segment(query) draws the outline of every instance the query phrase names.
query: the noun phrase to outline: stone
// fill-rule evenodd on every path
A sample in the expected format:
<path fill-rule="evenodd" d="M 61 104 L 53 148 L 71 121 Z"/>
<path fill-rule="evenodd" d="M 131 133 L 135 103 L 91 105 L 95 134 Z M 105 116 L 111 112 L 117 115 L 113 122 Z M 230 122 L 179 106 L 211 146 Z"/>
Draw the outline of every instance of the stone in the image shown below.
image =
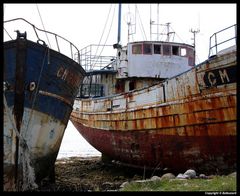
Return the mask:
<path fill-rule="evenodd" d="M 175 175 L 171 173 L 167 173 L 163 175 L 162 174 L 161 180 L 166 179 L 171 180 L 169 179 L 174 179 L 175 177 Z"/>
<path fill-rule="evenodd" d="M 196 174 L 195 170 L 190 169 L 188 170 L 183 174 L 189 176 L 189 178 L 194 179 L 192 178 L 196 178 Z"/>

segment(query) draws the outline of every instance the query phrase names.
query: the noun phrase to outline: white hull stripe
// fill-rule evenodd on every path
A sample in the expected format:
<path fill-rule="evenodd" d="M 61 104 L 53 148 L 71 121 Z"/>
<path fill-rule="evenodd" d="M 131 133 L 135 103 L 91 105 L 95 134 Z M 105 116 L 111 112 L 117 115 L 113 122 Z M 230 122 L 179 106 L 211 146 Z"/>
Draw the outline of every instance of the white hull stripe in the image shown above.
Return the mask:
<path fill-rule="evenodd" d="M 53 97 L 58 99 L 66 103 L 72 107 L 72 103 L 68 100 L 60 96 L 59 95 L 44 91 L 40 90 L 39 89 L 39 93 L 43 95 Z"/>

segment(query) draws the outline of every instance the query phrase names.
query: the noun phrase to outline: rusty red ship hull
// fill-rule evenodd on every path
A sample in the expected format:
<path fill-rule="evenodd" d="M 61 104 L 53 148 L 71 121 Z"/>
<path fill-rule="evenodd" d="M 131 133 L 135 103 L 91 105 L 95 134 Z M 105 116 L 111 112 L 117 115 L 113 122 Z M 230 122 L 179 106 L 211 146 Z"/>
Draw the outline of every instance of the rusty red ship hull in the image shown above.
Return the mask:
<path fill-rule="evenodd" d="M 76 124 L 76 128 L 79 129 L 82 136 L 88 140 L 90 144 L 94 145 L 94 147 L 112 159 L 119 161 L 123 164 L 132 167 L 139 168 L 163 170 L 167 169 L 174 172 L 183 172 L 190 168 L 196 169 L 198 171 L 208 172 L 219 171 L 230 171 L 236 169 L 236 158 L 235 160 L 236 154 L 231 152 L 236 150 L 236 136 L 212 136 L 210 137 L 206 135 L 200 136 L 194 136 L 180 137 L 176 135 L 163 135 L 160 137 L 157 131 L 151 134 L 147 132 L 143 131 L 139 133 L 135 133 L 130 131 L 124 133 L 120 132 L 110 131 L 107 132 L 99 129 L 90 129 L 80 124 Z M 204 127 L 198 129 L 205 129 Z"/>
<path fill-rule="evenodd" d="M 153 86 L 142 89 L 107 97 L 100 98 L 76 99 L 70 119 L 76 128 L 91 145 L 110 158 L 135 167 L 158 169 L 163 169 L 167 168 L 174 171 L 183 171 L 192 167 L 198 171 L 228 170 L 236 169 L 236 122 L 237 118 L 236 113 L 236 50 L 232 51 L 221 55 L 217 55 L 188 71 L 158 84 Z"/>

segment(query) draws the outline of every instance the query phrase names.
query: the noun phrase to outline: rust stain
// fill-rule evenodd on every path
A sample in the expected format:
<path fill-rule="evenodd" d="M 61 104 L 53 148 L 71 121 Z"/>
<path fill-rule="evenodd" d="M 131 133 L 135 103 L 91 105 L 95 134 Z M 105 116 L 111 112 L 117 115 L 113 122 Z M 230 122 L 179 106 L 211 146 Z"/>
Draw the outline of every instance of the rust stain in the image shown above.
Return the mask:
<path fill-rule="evenodd" d="M 152 132 L 151 137 L 145 132 L 125 132 L 125 135 L 121 132 L 105 132 L 100 129 L 90 129 L 75 122 L 74 123 L 75 125 L 84 137 L 96 148 L 102 151 L 103 153 L 123 162 L 140 167 L 144 165 L 150 168 L 155 168 L 156 165 L 161 165 L 162 169 L 165 167 L 172 168 L 179 171 L 187 169 L 190 167 L 196 168 L 197 167 L 200 171 L 206 163 L 212 164 L 216 164 L 218 158 L 222 158 L 230 161 L 233 161 L 226 158 L 233 152 L 231 156 L 235 157 L 237 153 L 233 150 L 236 148 L 236 140 L 231 135 L 228 138 L 219 136 L 209 138 L 208 135 L 199 134 L 206 130 L 206 127 L 202 126 L 191 128 L 191 131 L 184 128 L 179 128 L 177 131 L 178 135 L 159 135 L 159 132 Z M 215 159 L 211 159 L 213 153 Z"/>
<path fill-rule="evenodd" d="M 178 76 L 178 80 L 169 80 L 164 83 L 164 94 L 158 95 L 162 90 L 162 84 L 150 88 L 123 94 L 122 97 L 117 97 L 120 104 L 123 109 L 105 112 L 110 102 L 106 99 L 102 105 L 102 100 L 96 100 L 95 105 L 99 106 L 98 110 L 92 111 L 85 113 L 85 104 L 91 104 L 86 100 L 81 100 L 83 107 L 82 111 L 72 112 L 71 119 L 81 134 L 97 149 L 105 154 L 124 162 L 135 165 L 143 165 L 151 167 L 158 165 L 164 168 L 166 166 L 181 169 L 192 166 L 196 166 L 200 167 L 204 163 L 213 161 L 217 165 L 221 159 L 225 159 L 226 162 L 232 162 L 236 161 L 236 134 L 237 130 L 236 125 L 237 116 L 236 103 L 236 85 L 235 83 L 216 86 L 208 88 L 204 87 L 203 75 L 206 70 L 213 70 L 215 66 L 220 66 L 221 61 L 217 62 L 213 59 L 204 64 L 199 68 L 194 70 L 183 76 Z M 145 97 L 150 95 L 153 95 L 149 104 Z M 84 118 L 78 115 L 78 113 L 84 114 Z M 191 84 L 191 80 L 196 80 Z"/>

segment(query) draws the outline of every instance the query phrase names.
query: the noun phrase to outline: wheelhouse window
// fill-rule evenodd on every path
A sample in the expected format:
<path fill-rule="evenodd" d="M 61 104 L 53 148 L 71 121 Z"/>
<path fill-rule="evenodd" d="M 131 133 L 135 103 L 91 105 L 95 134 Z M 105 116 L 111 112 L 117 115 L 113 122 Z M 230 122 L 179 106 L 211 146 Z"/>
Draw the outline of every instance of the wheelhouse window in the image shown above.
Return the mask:
<path fill-rule="evenodd" d="M 152 54 L 152 45 L 150 44 L 143 44 L 143 54 Z"/>
<path fill-rule="evenodd" d="M 158 45 L 154 44 L 154 54 L 161 54 L 161 45 Z"/>
<path fill-rule="evenodd" d="M 146 55 L 152 54 L 152 44 L 136 44 L 132 46 L 132 54 L 148 54 Z"/>
<path fill-rule="evenodd" d="M 163 55 L 171 55 L 171 46 L 169 45 L 163 45 Z"/>
<path fill-rule="evenodd" d="M 142 44 L 135 44 L 137 45 L 133 45 L 132 48 L 132 54 L 142 54 Z"/>
<path fill-rule="evenodd" d="M 179 56 L 179 46 L 172 46 L 172 55 L 176 55 Z"/>
<path fill-rule="evenodd" d="M 180 52 L 181 50 L 181 54 L 179 55 L 183 56 L 186 56 L 187 55 L 187 51 L 186 48 L 181 48 Z"/>

